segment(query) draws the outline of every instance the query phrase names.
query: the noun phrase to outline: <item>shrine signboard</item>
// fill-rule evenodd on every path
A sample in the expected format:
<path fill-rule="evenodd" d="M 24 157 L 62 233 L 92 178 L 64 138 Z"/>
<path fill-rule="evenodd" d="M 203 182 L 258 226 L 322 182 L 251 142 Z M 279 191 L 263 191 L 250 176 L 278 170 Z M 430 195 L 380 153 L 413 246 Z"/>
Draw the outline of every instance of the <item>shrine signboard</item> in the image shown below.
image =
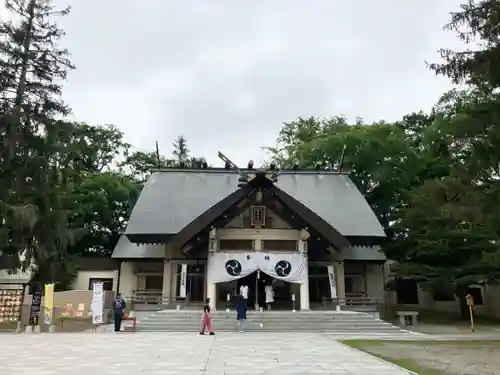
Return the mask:
<path fill-rule="evenodd" d="M 42 288 L 36 287 L 33 289 L 32 300 L 30 311 L 30 315 L 29 324 L 32 326 L 38 326 L 40 314 L 42 297 L 43 292 Z"/>

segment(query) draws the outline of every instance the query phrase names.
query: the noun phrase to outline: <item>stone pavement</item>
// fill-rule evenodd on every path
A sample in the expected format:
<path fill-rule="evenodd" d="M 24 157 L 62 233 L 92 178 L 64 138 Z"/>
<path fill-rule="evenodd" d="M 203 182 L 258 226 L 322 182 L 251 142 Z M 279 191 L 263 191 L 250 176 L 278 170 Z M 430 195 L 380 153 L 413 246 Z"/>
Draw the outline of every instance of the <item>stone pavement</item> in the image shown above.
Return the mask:
<path fill-rule="evenodd" d="M 364 353 L 347 347 L 325 335 L 310 333 L 225 333 L 214 336 L 201 336 L 194 334 L 178 333 L 124 333 L 116 334 L 92 333 L 64 334 L 10 334 L 0 335 L 0 366 L 2 374 L 17 375 L 58 375 L 62 374 L 81 375 L 140 375 L 159 374 L 208 375 L 275 374 L 292 375 L 296 374 L 377 375 L 407 375 L 409 372 Z"/>

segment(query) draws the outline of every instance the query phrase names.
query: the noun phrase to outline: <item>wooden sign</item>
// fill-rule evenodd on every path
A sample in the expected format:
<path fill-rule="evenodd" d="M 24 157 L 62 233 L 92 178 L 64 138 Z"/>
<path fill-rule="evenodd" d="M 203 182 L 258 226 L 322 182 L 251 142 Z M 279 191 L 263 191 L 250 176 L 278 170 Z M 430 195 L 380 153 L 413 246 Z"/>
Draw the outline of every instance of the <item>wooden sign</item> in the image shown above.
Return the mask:
<path fill-rule="evenodd" d="M 266 223 L 265 224 L 266 207 L 264 206 L 252 206 L 251 211 L 251 226 L 257 229 L 264 227 L 265 227 Z"/>
<path fill-rule="evenodd" d="M 42 290 L 41 286 L 37 285 L 38 286 L 34 286 L 32 296 L 32 301 L 30 309 L 30 313 L 29 322 L 31 326 L 36 326 L 39 324 L 39 320 L 43 290 Z"/>
<path fill-rule="evenodd" d="M 472 332 L 476 331 L 475 330 L 474 317 L 474 313 L 473 309 L 474 303 L 473 297 L 471 294 L 467 294 L 466 297 L 467 304 L 469 309 L 470 320 L 470 324 Z"/>

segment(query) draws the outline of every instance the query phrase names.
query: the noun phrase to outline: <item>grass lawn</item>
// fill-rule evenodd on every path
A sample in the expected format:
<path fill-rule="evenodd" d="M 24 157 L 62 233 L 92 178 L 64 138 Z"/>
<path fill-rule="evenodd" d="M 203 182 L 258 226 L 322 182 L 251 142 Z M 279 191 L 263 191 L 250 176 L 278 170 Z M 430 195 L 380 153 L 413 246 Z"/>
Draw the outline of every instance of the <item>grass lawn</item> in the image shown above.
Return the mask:
<path fill-rule="evenodd" d="M 466 374 L 483 375 L 495 374 L 496 365 L 493 361 L 500 356 L 500 341 L 396 341 L 374 340 L 341 340 L 344 344 L 363 351 L 421 375 L 447 375 Z"/>

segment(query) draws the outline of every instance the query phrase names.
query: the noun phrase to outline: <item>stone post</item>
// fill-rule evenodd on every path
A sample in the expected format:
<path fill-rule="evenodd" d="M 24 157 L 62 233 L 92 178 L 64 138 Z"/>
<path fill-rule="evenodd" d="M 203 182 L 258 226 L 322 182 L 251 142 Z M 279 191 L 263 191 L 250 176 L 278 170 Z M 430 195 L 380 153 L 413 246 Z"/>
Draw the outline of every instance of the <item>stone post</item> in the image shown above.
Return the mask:
<path fill-rule="evenodd" d="M 170 260 L 165 260 L 164 263 L 163 279 L 162 298 L 162 305 L 165 304 L 171 305 L 171 278 L 172 280 L 171 272 L 172 264 Z"/>
<path fill-rule="evenodd" d="M 335 262 L 334 265 L 335 274 L 336 282 L 337 296 L 339 299 L 339 304 L 341 305 L 345 305 L 345 284 L 344 263 L 342 262 Z"/>
<path fill-rule="evenodd" d="M 302 284 L 300 284 L 300 308 L 302 311 L 307 310 L 309 310 L 309 278 L 307 266 L 306 265 L 306 269 L 304 279 Z"/>

